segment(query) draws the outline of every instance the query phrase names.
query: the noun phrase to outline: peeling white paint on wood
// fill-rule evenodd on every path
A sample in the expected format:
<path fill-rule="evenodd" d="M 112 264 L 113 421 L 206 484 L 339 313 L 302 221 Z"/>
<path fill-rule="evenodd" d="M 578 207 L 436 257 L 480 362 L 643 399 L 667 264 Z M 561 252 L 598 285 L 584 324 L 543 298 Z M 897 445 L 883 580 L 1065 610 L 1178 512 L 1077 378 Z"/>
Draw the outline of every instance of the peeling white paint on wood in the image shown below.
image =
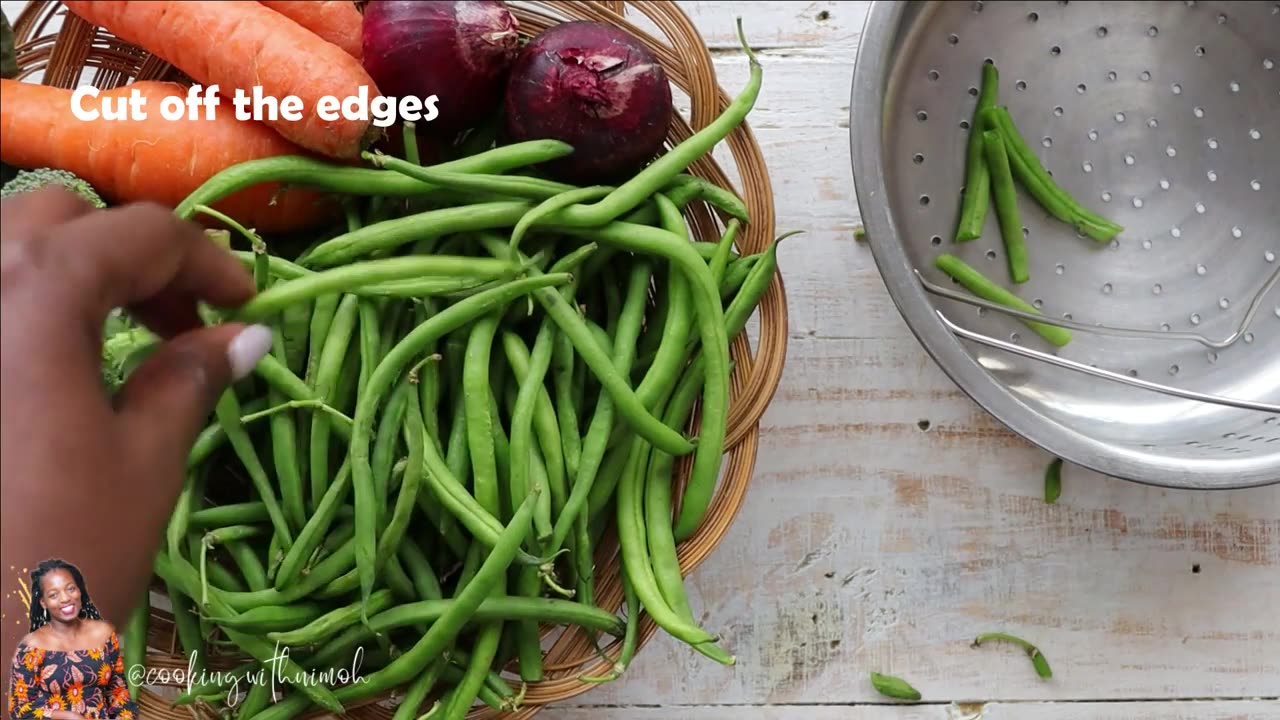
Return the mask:
<path fill-rule="evenodd" d="M 1207 701 L 1201 702 L 1099 703 L 1011 703 L 937 705 L 815 706 L 785 706 L 763 707 L 717 706 L 627 709 L 627 720 L 668 720 L 675 717 L 684 720 L 793 720 L 800 717 L 806 720 L 1275 720 L 1280 717 L 1280 710 L 1275 703 L 1262 701 Z M 568 710 L 545 713 L 556 720 L 599 720 L 602 708 Z"/>

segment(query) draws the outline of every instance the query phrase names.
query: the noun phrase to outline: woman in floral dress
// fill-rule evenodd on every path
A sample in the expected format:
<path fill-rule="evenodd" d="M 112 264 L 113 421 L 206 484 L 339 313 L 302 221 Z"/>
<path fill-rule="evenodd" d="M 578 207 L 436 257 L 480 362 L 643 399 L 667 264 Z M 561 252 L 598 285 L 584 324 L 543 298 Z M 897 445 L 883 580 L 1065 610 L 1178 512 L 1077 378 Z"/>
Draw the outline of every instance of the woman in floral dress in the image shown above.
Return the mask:
<path fill-rule="evenodd" d="M 129 691 L 120 643 L 114 628 L 103 619 L 91 599 L 80 572 L 76 567 L 60 560 L 49 560 L 39 565 L 31 574 L 32 599 L 30 605 L 31 632 L 20 641 L 12 663 L 8 717 L 18 720 L 29 718 L 53 720 L 132 720 L 137 717 L 137 706 Z"/>

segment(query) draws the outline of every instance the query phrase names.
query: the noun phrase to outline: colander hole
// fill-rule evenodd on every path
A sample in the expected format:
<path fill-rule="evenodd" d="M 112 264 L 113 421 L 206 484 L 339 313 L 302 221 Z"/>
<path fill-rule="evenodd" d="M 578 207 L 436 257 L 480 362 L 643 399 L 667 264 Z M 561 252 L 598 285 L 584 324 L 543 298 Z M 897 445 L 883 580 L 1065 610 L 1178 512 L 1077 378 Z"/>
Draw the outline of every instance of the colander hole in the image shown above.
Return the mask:
<path fill-rule="evenodd" d="M 1197 45 L 1194 49 L 1194 54 L 1199 57 L 1203 57 L 1206 53 L 1205 47 L 1201 45 Z"/>
<path fill-rule="evenodd" d="M 1196 275 L 1203 276 L 1207 274 L 1207 267 L 1202 264 L 1197 264 L 1196 269 Z"/>
<path fill-rule="evenodd" d="M 1021 337 L 1018 332 L 1013 332 L 1010 336 L 1010 340 L 1014 343 L 1018 343 Z"/>
<path fill-rule="evenodd" d="M 1238 436 L 1234 432 L 1228 432 L 1224 433 L 1222 437 L 1227 440 L 1234 439 Z"/>
<path fill-rule="evenodd" d="M 1050 52 L 1051 56 L 1055 56 L 1055 57 L 1060 55 L 1062 51 L 1060 46 L 1055 45 L 1050 48 Z"/>
<path fill-rule="evenodd" d="M 937 81 L 940 77 L 940 73 L 935 69 L 929 71 L 927 75 L 930 81 Z"/>
<path fill-rule="evenodd" d="M 1147 122 L 1147 126 L 1153 129 L 1158 127 L 1158 121 L 1156 117 L 1151 117 Z"/>
<path fill-rule="evenodd" d="M 918 165 L 923 163 L 925 158 L 923 154 L 917 153 L 913 156 L 913 163 Z"/>
<path fill-rule="evenodd" d="M 921 206 L 925 206 L 929 205 L 930 201 L 930 197 L 927 195 L 921 195 L 919 199 L 919 203 Z"/>
<path fill-rule="evenodd" d="M 1064 108 L 1061 106 L 1055 106 L 1053 109 L 1053 114 L 1057 117 L 1061 117 L 1064 113 Z"/>
<path fill-rule="evenodd" d="M 1243 337 L 1244 342 L 1247 344 L 1252 344 L 1254 340 L 1254 336 L 1252 332 L 1247 332 Z"/>
<path fill-rule="evenodd" d="M 1157 26 L 1150 26 L 1147 30 L 1147 35 L 1150 37 L 1155 37 L 1159 35 L 1159 30 Z"/>
<path fill-rule="evenodd" d="M 1150 250 L 1152 246 L 1152 242 L 1148 239 L 1144 239 L 1141 244 L 1144 250 Z"/>
<path fill-rule="evenodd" d="M 1027 88 L 1027 84 L 1025 80 L 1020 80 L 1015 83 L 1016 90 L 1021 91 L 1025 90 Z"/>
<path fill-rule="evenodd" d="M 1181 227 L 1175 226 L 1170 229 L 1170 235 L 1174 238 L 1180 238 L 1182 235 Z"/>
<path fill-rule="evenodd" d="M 1250 182 L 1250 186 L 1252 190 L 1256 191 L 1260 191 L 1262 186 L 1260 180 L 1255 179 Z"/>
<path fill-rule="evenodd" d="M 1041 143 L 1043 147 L 1048 148 L 1052 147 L 1053 142 L 1052 137 L 1046 136 L 1042 139 Z"/>
<path fill-rule="evenodd" d="M 1144 82 L 1150 81 L 1151 77 L 1151 72 L 1143 70 L 1139 75 L 1139 79 Z"/>
<path fill-rule="evenodd" d="M 1169 190 L 1171 186 L 1169 180 L 1163 178 L 1159 181 L 1159 185 L 1162 190 Z"/>
<path fill-rule="evenodd" d="M 1217 16 L 1217 20 L 1218 24 L 1224 24 L 1228 21 L 1228 16 L 1224 13 L 1219 13 Z"/>
<path fill-rule="evenodd" d="M 1114 81 L 1118 79 L 1118 74 L 1114 71 L 1109 71 L 1106 76 L 1108 81 Z"/>
<path fill-rule="evenodd" d="M 1218 304 L 1219 308 L 1224 310 L 1229 309 L 1231 304 L 1229 299 L 1225 297 L 1219 298 Z"/>
<path fill-rule="evenodd" d="M 1039 20 L 1039 14 L 1036 12 L 1030 12 L 1027 16 L 1027 21 L 1034 23 Z"/>
<path fill-rule="evenodd" d="M 1120 241 L 1117 239 L 1113 239 L 1110 244 L 1110 248 L 1114 250 L 1118 250 L 1121 245 Z"/>
<path fill-rule="evenodd" d="M 1251 139 L 1256 141 L 1261 139 L 1261 133 L 1258 129 L 1254 128 L 1249 130 L 1249 135 Z"/>
<path fill-rule="evenodd" d="M 1114 114 L 1114 118 L 1117 123 L 1121 123 L 1125 122 L 1126 116 L 1124 112 L 1118 112 Z"/>
<path fill-rule="evenodd" d="M 1229 88 L 1232 93 L 1237 93 L 1240 91 L 1241 87 L 1239 82 L 1233 80 L 1229 84 Z"/>
<path fill-rule="evenodd" d="M 1136 161 L 1136 156 L 1132 153 L 1126 153 L 1124 156 L 1124 161 L 1126 165 L 1131 166 L 1135 165 Z"/>
<path fill-rule="evenodd" d="M 1219 357 L 1217 352 L 1210 350 L 1207 354 L 1207 361 L 1211 364 L 1216 363 Z"/>
<path fill-rule="evenodd" d="M 1063 313 L 1063 319 L 1069 321 L 1073 320 L 1073 315 L 1069 312 L 1065 313 Z"/>
<path fill-rule="evenodd" d="M 1088 133 L 1088 137 L 1090 141 L 1097 142 L 1099 134 L 1096 130 L 1091 129 Z"/>
<path fill-rule="evenodd" d="M 983 307 L 977 308 L 977 313 L 979 317 L 985 317 L 987 313 L 987 308 Z"/>
<path fill-rule="evenodd" d="M 1165 150 L 1167 157 L 1175 157 L 1177 153 L 1176 149 L 1173 145 L 1168 145 Z"/>
<path fill-rule="evenodd" d="M 1158 295 L 1162 294 L 1163 288 L 1161 284 L 1158 283 L 1153 286 L 1152 290 L 1153 294 Z"/>
<path fill-rule="evenodd" d="M 1206 207 L 1202 202 L 1197 202 L 1194 207 L 1197 214 L 1204 214 L 1206 211 Z"/>
<path fill-rule="evenodd" d="M 1108 33 L 1108 29 L 1104 26 L 1099 26 L 1096 31 L 1097 37 L 1101 38 L 1105 38 Z"/>
<path fill-rule="evenodd" d="M 1194 312 L 1190 317 L 1190 321 L 1192 325 L 1199 325 L 1201 320 L 1200 315 Z"/>
<path fill-rule="evenodd" d="M 1186 7 L 1190 8 L 1195 7 L 1196 3 L 1197 4 L 1196 0 L 1185 0 L 1185 3 Z"/>
<path fill-rule="evenodd" d="M 1100 196 L 1104 202 L 1110 202 L 1112 198 L 1112 194 L 1108 191 L 1103 191 Z"/>
<path fill-rule="evenodd" d="M 968 120 L 961 120 L 959 123 L 959 127 L 963 130 L 967 130 L 970 128 L 970 124 Z"/>
<path fill-rule="evenodd" d="M 968 88 L 968 95 L 976 97 L 979 93 L 979 89 L 972 86 Z"/>
<path fill-rule="evenodd" d="M 931 244 L 934 246 L 940 246 L 942 242 L 942 238 L 937 235 L 931 237 Z"/>
<path fill-rule="evenodd" d="M 1206 175 L 1207 175 L 1207 179 L 1211 182 L 1216 182 L 1218 178 L 1217 174 L 1214 170 L 1209 170 Z"/>
<path fill-rule="evenodd" d="M 996 250 L 988 250 L 986 253 L 986 258 L 989 260 L 995 260 L 997 256 Z"/>
<path fill-rule="evenodd" d="M 1030 231 L 1029 233 L 1029 228 L 1025 226 L 1023 226 L 1021 230 L 1022 230 L 1022 234 L 1024 238 L 1025 238 L 1029 237 Z"/>
<path fill-rule="evenodd" d="M 1160 327 L 1161 331 L 1165 332 L 1169 332 L 1171 329 L 1171 327 L 1169 323 L 1162 323 Z"/>
<path fill-rule="evenodd" d="M 1041 309 L 1043 306 L 1043 299 L 1036 298 L 1033 302 L 1033 306 L 1037 309 Z"/>
<path fill-rule="evenodd" d="M 1275 263 L 1276 256 L 1274 252 L 1270 251 L 1266 251 L 1264 254 L 1264 258 L 1266 262 L 1271 263 Z"/>
<path fill-rule="evenodd" d="M 1182 92 L 1182 87 L 1179 83 L 1175 83 L 1171 85 L 1171 91 L 1176 95 L 1180 95 Z"/>
<path fill-rule="evenodd" d="M 953 45 L 957 45 L 959 41 L 958 35 L 954 34 L 950 34 L 947 39 L 948 44 Z"/>
<path fill-rule="evenodd" d="M 1139 208 L 1139 209 L 1143 207 L 1144 203 L 1143 198 L 1136 196 L 1132 200 L 1132 204 L 1134 208 Z"/>
<path fill-rule="evenodd" d="M 973 12 L 977 13 L 982 12 L 984 3 L 980 0 L 973 3 L 972 8 Z"/>
<path fill-rule="evenodd" d="M 1277 418 L 1273 416 L 1265 419 L 1264 424 L 1268 425 L 1277 423 Z"/>
<path fill-rule="evenodd" d="M 1211 137 L 1207 139 L 1207 146 L 1211 149 L 1215 150 L 1219 148 L 1219 141 L 1215 138 Z"/>
<path fill-rule="evenodd" d="M 1263 61 L 1263 66 L 1265 70 L 1272 70 L 1275 66 L 1275 62 L 1269 58 L 1265 58 Z"/>
<path fill-rule="evenodd" d="M 1128 371 L 1128 375 L 1133 378 L 1139 377 L 1138 376 L 1138 371 L 1135 369 L 1131 369 Z"/>
<path fill-rule="evenodd" d="M 1112 294 L 1113 290 L 1113 284 L 1108 282 L 1103 285 L 1101 289 L 1103 294 L 1108 295 Z"/>
<path fill-rule="evenodd" d="M 1082 168 L 1084 172 L 1089 173 L 1093 172 L 1093 164 L 1087 160 L 1082 163 Z"/>
<path fill-rule="evenodd" d="M 1205 113 L 1203 107 L 1197 106 L 1193 109 L 1193 113 L 1196 118 L 1203 118 Z"/>
<path fill-rule="evenodd" d="M 1238 239 L 1242 238 L 1244 233 L 1242 228 L 1238 226 L 1233 226 L 1231 229 L 1231 234 L 1233 238 Z"/>
<path fill-rule="evenodd" d="M 1055 266 L 1055 273 L 1058 275 L 1063 275 L 1065 271 L 1065 265 L 1060 263 Z"/>
<path fill-rule="evenodd" d="M 920 122 L 926 122 L 928 118 L 927 111 L 921 110 L 916 112 L 916 119 Z"/>
<path fill-rule="evenodd" d="M 1087 86 L 1083 83 L 1081 83 L 1076 86 L 1076 90 L 1078 94 L 1083 94 L 1087 91 Z"/>
<path fill-rule="evenodd" d="M 1168 371 L 1171 376 L 1175 376 L 1179 373 L 1180 369 L 1178 365 L 1174 364 L 1169 367 L 1169 371 Z"/>

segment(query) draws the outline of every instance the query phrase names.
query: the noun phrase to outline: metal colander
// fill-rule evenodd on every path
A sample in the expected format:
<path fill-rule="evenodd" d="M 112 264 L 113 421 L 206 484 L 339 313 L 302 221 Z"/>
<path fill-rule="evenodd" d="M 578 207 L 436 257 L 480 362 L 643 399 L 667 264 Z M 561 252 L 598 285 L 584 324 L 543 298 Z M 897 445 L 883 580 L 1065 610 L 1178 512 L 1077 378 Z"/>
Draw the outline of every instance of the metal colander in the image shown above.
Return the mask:
<path fill-rule="evenodd" d="M 1280 1 L 1256 2 L 873 2 L 855 69 L 851 116 L 854 175 L 865 228 L 885 284 L 911 329 L 942 368 L 975 400 L 1014 431 L 1064 459 L 1117 477 L 1173 487 L 1225 488 L 1280 483 L 1280 224 Z M 953 243 L 965 170 L 965 151 L 983 63 L 989 57 L 1001 71 L 1000 101 L 1057 182 L 1083 204 L 1126 227 L 1114 242 L 1101 245 L 1051 217 L 1020 188 L 1018 197 L 1030 261 L 1030 282 L 1012 287 L 994 209 L 979 240 Z M 1073 329 L 1074 342 L 1056 350 L 1008 313 L 975 300 L 933 266 L 935 257 L 951 252 L 1037 307 L 1045 318 Z"/>

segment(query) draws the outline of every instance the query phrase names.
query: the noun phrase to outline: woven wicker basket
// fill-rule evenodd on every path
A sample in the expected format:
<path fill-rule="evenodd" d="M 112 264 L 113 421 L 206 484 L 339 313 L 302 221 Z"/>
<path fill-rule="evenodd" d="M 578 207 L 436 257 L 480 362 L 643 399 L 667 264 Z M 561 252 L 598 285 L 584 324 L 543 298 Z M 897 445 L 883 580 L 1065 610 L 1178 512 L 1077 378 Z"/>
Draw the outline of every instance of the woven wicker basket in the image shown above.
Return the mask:
<path fill-rule="evenodd" d="M 783 281 L 777 276 L 759 306 L 757 340 L 753 349 L 745 332 L 734 341 L 730 351 L 735 363 L 724 469 L 713 503 L 700 530 L 679 547 L 680 568 L 686 576 L 704 561 L 727 532 L 744 499 L 758 450 L 759 420 L 773 396 L 783 371 L 788 333 L 788 319 Z M 710 53 L 694 26 L 676 3 L 663 1 L 603 2 L 512 2 L 523 35 L 532 35 L 556 23 L 579 19 L 612 23 L 634 34 L 653 50 L 677 89 L 690 98 L 691 118 L 675 118 L 668 143 L 677 143 L 712 121 L 729 104 L 731 97 L 718 84 Z M 87 81 L 105 90 L 136 80 L 191 81 L 167 63 L 68 12 L 59 1 L 32 0 L 14 22 L 21 78 L 69 89 Z M 581 630 L 546 626 L 545 680 L 527 686 L 522 708 L 501 714 L 481 705 L 472 711 L 470 718 L 530 718 L 546 705 L 570 698 L 597 687 L 576 678 L 608 674 L 621 649 L 616 643 L 605 648 L 602 659 Z M 749 209 L 751 222 L 737 238 L 737 250 L 748 253 L 762 252 L 776 234 L 771 185 L 763 156 L 748 126 L 742 125 L 726 140 L 741 183 L 737 190 Z M 148 665 L 152 668 L 186 669 L 186 659 L 178 652 L 171 614 L 153 608 L 149 637 Z M 597 552 L 598 605 L 622 611 L 623 603 L 617 540 L 607 534 Z M 211 707 L 171 706 L 172 688 L 143 688 L 140 714 L 148 720 L 186 720 L 218 717 Z M 690 203 L 685 213 L 696 239 L 713 241 L 719 238 L 725 221 L 704 203 Z M 362 720 L 389 720 L 393 713 L 381 697 L 348 709 L 347 717 Z M 733 187 L 721 166 L 704 156 L 689 171 L 727 188 Z M 627 19 L 627 12 L 642 14 L 664 37 L 655 37 Z M 212 668 L 236 666 L 243 658 L 215 655 L 205 659 Z M 658 628 L 647 616 L 640 619 L 640 644 L 645 643 Z M 687 478 L 687 461 L 676 469 L 680 484 Z M 152 592 L 163 596 L 163 585 L 157 583 Z"/>

